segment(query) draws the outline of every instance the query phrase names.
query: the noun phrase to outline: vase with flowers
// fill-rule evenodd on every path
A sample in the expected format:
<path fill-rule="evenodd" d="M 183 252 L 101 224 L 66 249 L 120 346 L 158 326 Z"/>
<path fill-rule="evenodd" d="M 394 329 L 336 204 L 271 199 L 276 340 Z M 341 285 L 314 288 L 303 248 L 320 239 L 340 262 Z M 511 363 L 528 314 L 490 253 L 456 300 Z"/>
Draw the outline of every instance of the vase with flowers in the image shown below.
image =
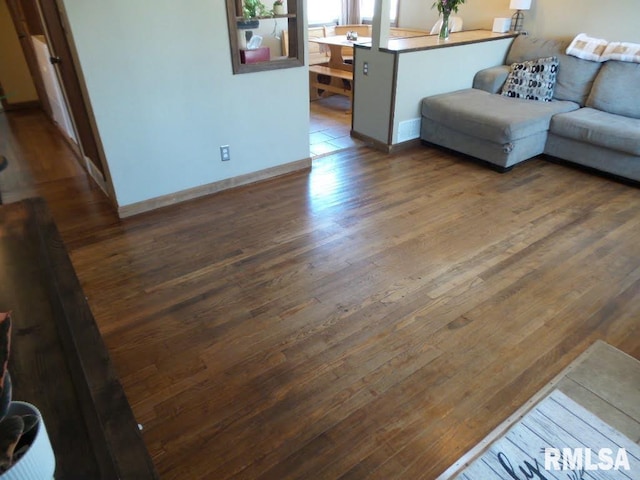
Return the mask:
<path fill-rule="evenodd" d="M 466 0 L 437 0 L 432 6 L 432 8 L 437 8 L 438 12 L 442 15 L 442 25 L 439 34 L 439 38 L 445 40 L 449 38 L 450 29 L 449 24 L 449 20 L 451 12 L 457 13 L 459 5 L 464 4 Z"/>

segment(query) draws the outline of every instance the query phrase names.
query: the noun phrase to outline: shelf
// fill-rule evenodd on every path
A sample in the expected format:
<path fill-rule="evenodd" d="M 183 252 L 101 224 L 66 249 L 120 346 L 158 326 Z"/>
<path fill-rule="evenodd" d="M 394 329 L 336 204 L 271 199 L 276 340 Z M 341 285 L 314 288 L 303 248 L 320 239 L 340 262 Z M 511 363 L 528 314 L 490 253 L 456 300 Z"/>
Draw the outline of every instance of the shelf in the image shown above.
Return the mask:
<path fill-rule="evenodd" d="M 248 19 L 242 16 L 236 16 L 236 21 L 260 20 L 272 19 L 287 18 L 293 19 L 297 18 L 297 14 L 291 13 L 287 14 L 279 15 L 267 16 L 253 17 Z"/>
<path fill-rule="evenodd" d="M 243 0 L 226 0 L 228 25 L 233 73 L 240 74 L 279 69 L 304 67 L 304 16 L 303 12 L 304 0 L 288 0 L 287 14 L 263 16 L 247 19 L 237 14 L 243 11 Z M 251 21 L 270 20 L 286 19 L 286 26 L 281 24 L 285 44 L 282 48 L 284 55 L 279 55 L 278 49 L 272 52 L 274 56 L 268 61 L 246 64 L 242 63 L 240 51 L 244 44 L 244 38 L 241 32 L 255 30 L 241 23 L 247 23 Z"/>

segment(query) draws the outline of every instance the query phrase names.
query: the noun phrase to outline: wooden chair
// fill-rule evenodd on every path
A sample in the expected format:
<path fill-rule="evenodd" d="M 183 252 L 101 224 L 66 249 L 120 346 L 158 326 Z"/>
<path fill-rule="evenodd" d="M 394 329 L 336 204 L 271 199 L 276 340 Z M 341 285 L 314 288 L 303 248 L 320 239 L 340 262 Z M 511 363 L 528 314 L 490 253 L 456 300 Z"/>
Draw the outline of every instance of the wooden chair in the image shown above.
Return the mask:
<path fill-rule="evenodd" d="M 283 30 L 281 33 L 281 46 L 282 56 L 287 57 L 289 57 L 289 37 L 288 30 Z"/>
<path fill-rule="evenodd" d="M 337 25 L 333 28 L 336 35 L 346 35 L 348 31 L 356 32 L 360 36 L 367 37 L 371 37 L 372 33 L 372 26 L 363 24 L 351 24 L 349 25 Z"/>
<path fill-rule="evenodd" d="M 309 41 L 307 45 L 309 57 L 309 65 L 325 64 L 328 62 L 330 54 L 328 48 L 322 45 Z M 326 28 L 321 26 L 322 27 L 310 27 L 308 30 L 308 34 L 309 38 L 326 37 Z"/>

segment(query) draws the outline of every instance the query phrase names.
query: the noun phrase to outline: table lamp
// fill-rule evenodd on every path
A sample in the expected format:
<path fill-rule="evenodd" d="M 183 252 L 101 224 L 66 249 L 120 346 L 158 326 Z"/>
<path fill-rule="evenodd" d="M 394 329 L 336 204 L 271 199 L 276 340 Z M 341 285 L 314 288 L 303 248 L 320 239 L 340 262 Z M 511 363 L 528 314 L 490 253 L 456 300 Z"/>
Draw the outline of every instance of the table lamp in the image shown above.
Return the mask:
<path fill-rule="evenodd" d="M 529 10 L 531 6 L 531 0 L 510 0 L 510 10 L 517 10 L 515 14 L 512 17 L 512 30 L 518 33 L 522 31 L 524 18 L 523 10 Z"/>

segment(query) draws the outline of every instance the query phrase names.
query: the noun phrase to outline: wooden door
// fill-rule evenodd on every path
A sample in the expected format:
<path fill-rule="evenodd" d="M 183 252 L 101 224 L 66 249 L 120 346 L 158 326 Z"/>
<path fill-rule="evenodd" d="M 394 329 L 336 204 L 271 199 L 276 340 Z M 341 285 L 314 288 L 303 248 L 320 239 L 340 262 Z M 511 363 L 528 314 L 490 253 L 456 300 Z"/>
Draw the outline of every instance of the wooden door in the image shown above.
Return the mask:
<path fill-rule="evenodd" d="M 51 62 L 59 74 L 71 116 L 73 119 L 80 146 L 82 152 L 100 172 L 104 181 L 105 177 L 105 170 L 96 134 L 94 133 L 92 117 L 89 113 L 88 105 L 84 98 L 82 85 L 80 81 L 65 28 L 62 14 L 59 9 L 58 2 L 51 0 L 37 0 L 39 5 L 47 35 L 48 43 L 51 55 Z"/>

